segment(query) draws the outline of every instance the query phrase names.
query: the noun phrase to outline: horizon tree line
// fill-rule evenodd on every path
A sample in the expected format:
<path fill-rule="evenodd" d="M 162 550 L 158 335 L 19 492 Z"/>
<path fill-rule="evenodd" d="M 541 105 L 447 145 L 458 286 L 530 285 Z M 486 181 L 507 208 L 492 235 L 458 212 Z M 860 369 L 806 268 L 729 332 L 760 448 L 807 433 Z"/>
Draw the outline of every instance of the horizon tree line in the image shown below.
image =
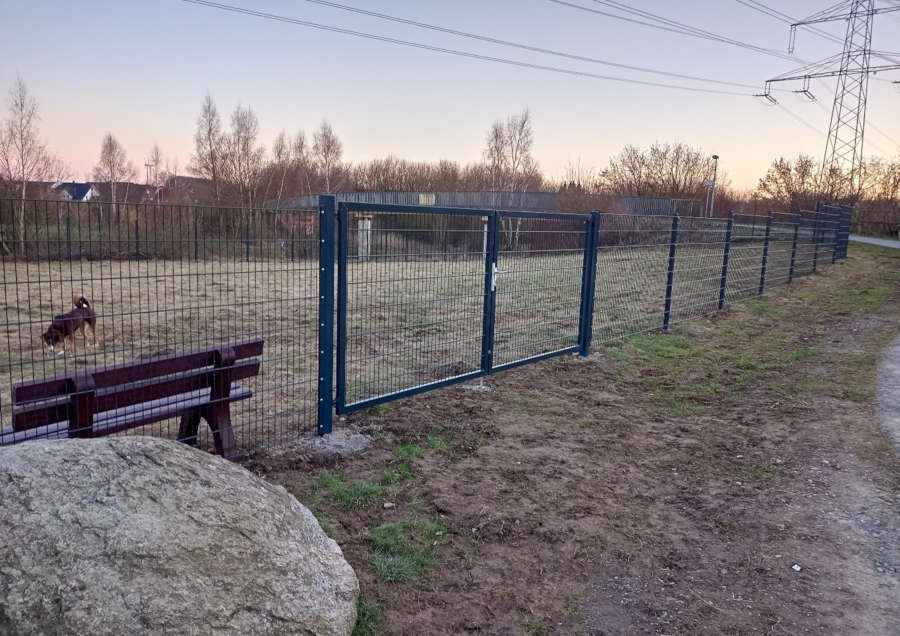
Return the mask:
<path fill-rule="evenodd" d="M 646 149 L 628 144 L 599 171 L 570 164 L 561 180 L 546 178 L 533 154 L 535 134 L 530 109 L 493 122 L 486 133 L 481 160 L 464 164 L 452 160 L 413 161 L 391 155 L 353 163 L 344 161 L 342 141 L 326 119 L 308 136 L 302 128 L 292 135 L 282 129 L 267 150 L 260 140 L 258 117 L 250 106 L 236 105 L 226 127 L 211 93 L 207 92 L 202 102 L 194 136 L 194 148 L 186 172 L 210 184 L 206 200 L 189 202 L 252 209 L 269 200 L 280 202 L 288 197 L 323 192 L 374 191 L 418 191 L 561 192 L 577 202 L 578 197 L 623 196 L 704 199 L 707 179 L 712 175 L 712 155 L 685 143 L 653 143 Z M 881 216 L 900 215 L 900 159 L 871 158 L 865 162 L 859 192 L 845 192 L 832 185 L 845 181 L 823 173 L 814 158 L 800 154 L 796 159 L 776 158 L 752 191 L 735 191 L 725 173 L 720 173 L 717 200 L 722 202 L 718 209 L 758 210 L 767 206 L 788 211 L 808 209 L 818 200 L 862 202 Z M 71 173 L 41 137 L 39 106 L 19 76 L 8 93 L 7 115 L 0 129 L 0 191 L 23 202 L 30 196 L 47 193 L 28 192 L 31 184 L 60 181 Z M 124 147 L 110 131 L 103 136 L 98 159 L 90 174 L 95 182 L 107 185 L 111 201 L 126 197 L 137 172 Z M 149 184 L 157 188 L 175 183 L 180 175 L 177 161 L 165 160 L 159 145 L 153 145 L 147 159 Z M 24 202 L 17 214 L 14 233 L 20 242 L 24 234 Z M 0 248 L 6 251 L 9 237 L 0 236 Z"/>

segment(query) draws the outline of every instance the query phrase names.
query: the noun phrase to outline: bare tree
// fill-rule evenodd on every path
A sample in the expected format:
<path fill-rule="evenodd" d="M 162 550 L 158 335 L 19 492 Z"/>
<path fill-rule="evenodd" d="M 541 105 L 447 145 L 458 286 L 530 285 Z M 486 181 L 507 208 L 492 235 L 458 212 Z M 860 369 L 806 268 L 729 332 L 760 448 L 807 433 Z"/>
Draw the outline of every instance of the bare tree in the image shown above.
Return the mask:
<path fill-rule="evenodd" d="M 157 144 L 154 144 L 147 161 L 151 171 L 149 185 L 157 186 L 160 185 L 160 172 L 164 161 L 161 150 Z"/>
<path fill-rule="evenodd" d="M 800 155 L 795 162 L 783 158 L 775 159 L 765 175 L 759 182 L 755 196 L 760 199 L 776 207 L 793 212 L 805 209 L 813 209 L 820 195 L 817 185 L 819 180 L 818 167 L 816 160 L 809 156 Z"/>
<path fill-rule="evenodd" d="M 127 182 L 134 178 L 136 173 L 134 166 L 128 159 L 124 148 L 111 133 L 107 133 L 103 138 L 99 160 L 93 169 L 93 176 L 96 181 L 109 183 L 111 202 L 117 203 L 117 185 L 122 182 Z"/>
<path fill-rule="evenodd" d="M 486 140 L 486 146 L 483 152 L 484 159 L 490 176 L 491 190 L 495 191 L 503 189 L 507 171 L 506 136 L 502 122 L 498 120 L 493 123 L 488 133 Z"/>
<path fill-rule="evenodd" d="M 293 142 L 292 159 L 300 184 L 301 193 L 311 193 L 310 172 L 312 164 L 309 148 L 304 131 L 300 130 L 296 135 Z M 302 188 L 305 184 L 305 190 Z"/>
<path fill-rule="evenodd" d="M 59 178 L 64 170 L 63 164 L 49 152 L 39 136 L 38 124 L 40 120 L 37 102 L 29 93 L 27 87 L 21 77 L 17 77 L 16 81 L 9 92 L 9 114 L 0 133 L 0 174 L 4 179 L 15 183 L 20 200 L 16 216 L 16 232 L 20 248 L 24 253 L 25 245 L 25 201 L 28 195 L 29 182 Z M 4 251 L 9 252 L 5 237 L 0 234 L 0 246 Z"/>
<path fill-rule="evenodd" d="M 313 156 L 325 180 L 325 192 L 332 192 L 332 182 L 340 165 L 342 154 L 342 144 L 331 126 L 327 121 L 323 121 L 319 129 L 313 136 Z"/>
<path fill-rule="evenodd" d="M 538 179 L 540 172 L 537 164 L 532 155 L 534 137 L 530 111 L 526 108 L 519 114 L 508 117 L 505 123 L 499 120 L 493 123 L 487 135 L 486 146 L 483 153 L 491 179 L 491 191 L 523 192 L 539 184 Z M 518 245 L 522 219 L 503 219 L 512 248 Z M 496 208 L 499 202 L 495 199 L 493 203 Z"/>
<path fill-rule="evenodd" d="M 197 130 L 195 134 L 195 151 L 191 158 L 188 169 L 192 174 L 210 180 L 213 186 L 214 202 L 216 206 L 220 205 L 222 197 L 221 183 L 224 172 L 226 139 L 222 129 L 219 113 L 211 95 L 208 91 L 201 107 L 201 112 L 197 122 Z"/>
<path fill-rule="evenodd" d="M 603 190 L 610 194 L 622 196 L 682 198 L 694 199 L 702 196 L 706 180 L 712 176 L 713 159 L 701 150 L 682 143 L 655 143 L 645 150 L 632 146 L 627 146 L 616 156 L 611 159 L 608 166 L 601 174 Z M 720 172 L 720 182 L 728 181 Z"/>
<path fill-rule="evenodd" d="M 288 141 L 285 131 L 281 131 L 273 143 L 271 158 L 271 163 L 272 167 L 276 172 L 276 176 L 280 178 L 277 197 L 276 209 L 280 208 L 282 198 L 284 193 L 285 181 L 292 164 L 292 153 L 293 147 Z"/>
<path fill-rule="evenodd" d="M 259 126 L 257 117 L 250 107 L 245 108 L 238 104 L 231 116 L 231 131 L 227 138 L 228 172 L 230 179 L 239 186 L 241 206 L 249 209 L 253 207 L 255 199 L 255 191 L 258 179 L 262 171 L 265 154 L 265 149 L 257 145 L 258 131 Z"/>

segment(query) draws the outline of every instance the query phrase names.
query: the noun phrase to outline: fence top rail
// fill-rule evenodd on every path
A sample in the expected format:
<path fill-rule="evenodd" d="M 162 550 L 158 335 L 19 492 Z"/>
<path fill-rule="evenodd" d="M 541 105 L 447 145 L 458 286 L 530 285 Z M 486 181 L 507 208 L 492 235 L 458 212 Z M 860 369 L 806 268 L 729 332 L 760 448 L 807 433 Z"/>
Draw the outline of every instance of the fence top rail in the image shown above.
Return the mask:
<path fill-rule="evenodd" d="M 547 219 L 574 220 L 588 222 L 591 214 L 587 213 L 546 212 L 524 211 L 497 211 L 501 217 L 505 217 L 529 219 Z"/>
<path fill-rule="evenodd" d="M 441 215 L 472 216 L 488 217 L 494 214 L 495 210 L 422 206 L 383 204 L 375 204 L 355 202 L 344 202 L 338 201 L 338 209 L 350 212 L 376 212 L 399 213 L 417 213 Z"/>
<path fill-rule="evenodd" d="M 301 210 L 293 208 L 278 208 L 244 207 L 236 206 L 194 203 L 177 203 L 171 202 L 165 203 L 143 202 L 105 201 L 94 200 L 88 201 L 80 201 L 57 199 L 18 198 L 5 196 L 0 198 L 0 205 L 21 205 L 32 206 L 41 205 L 45 208 L 51 207 L 66 208 L 97 208 L 103 206 L 118 206 L 124 208 L 158 209 L 186 209 L 232 213 L 273 214 L 311 214 L 314 210 Z"/>
<path fill-rule="evenodd" d="M 496 214 L 500 216 L 518 218 L 555 219 L 570 219 L 585 220 L 589 218 L 588 214 L 553 212 L 501 210 L 429 206 L 402 205 L 338 201 L 339 208 L 350 212 L 414 213 L 461 216 L 475 216 L 486 217 Z"/>

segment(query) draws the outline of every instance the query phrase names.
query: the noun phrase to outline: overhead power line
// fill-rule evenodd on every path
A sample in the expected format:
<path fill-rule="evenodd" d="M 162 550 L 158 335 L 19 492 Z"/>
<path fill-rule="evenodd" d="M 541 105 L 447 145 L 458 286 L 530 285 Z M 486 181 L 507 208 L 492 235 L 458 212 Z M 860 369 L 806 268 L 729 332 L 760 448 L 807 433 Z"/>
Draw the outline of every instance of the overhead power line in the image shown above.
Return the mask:
<path fill-rule="evenodd" d="M 574 9 L 618 20 L 641 25 L 660 30 L 705 40 L 714 41 L 778 58 L 788 61 L 798 62 L 796 57 L 771 49 L 744 42 L 725 36 L 677 22 L 649 12 L 634 9 L 625 5 L 597 0 L 592 0 L 599 4 L 613 8 L 625 13 L 638 16 L 645 19 L 638 19 L 612 13 L 566 0 L 548 0 L 549 2 Z"/>
<path fill-rule="evenodd" d="M 754 0 L 735 0 L 740 4 L 782 22 L 789 24 L 794 24 L 798 20 L 761 2 Z M 804 30 L 835 43 L 843 45 L 843 40 L 819 28 L 805 25 Z"/>
<path fill-rule="evenodd" d="M 447 54 L 477 60 L 497 63 L 506 65 L 579 77 L 653 87 L 701 93 L 737 96 L 749 96 L 751 93 L 698 87 L 607 75 L 504 58 L 416 42 L 319 23 L 260 11 L 208 0 L 181 0 L 187 3 L 214 9 L 315 29 L 407 47 Z"/>
<path fill-rule="evenodd" d="M 475 40 L 569 59 L 577 61 L 593 63 L 623 69 L 661 75 L 681 79 L 745 88 L 756 88 L 754 84 L 743 83 L 672 72 L 617 62 L 546 48 L 496 38 L 472 33 L 459 30 L 359 8 L 325 0 L 305 0 L 310 3 L 411 26 Z"/>

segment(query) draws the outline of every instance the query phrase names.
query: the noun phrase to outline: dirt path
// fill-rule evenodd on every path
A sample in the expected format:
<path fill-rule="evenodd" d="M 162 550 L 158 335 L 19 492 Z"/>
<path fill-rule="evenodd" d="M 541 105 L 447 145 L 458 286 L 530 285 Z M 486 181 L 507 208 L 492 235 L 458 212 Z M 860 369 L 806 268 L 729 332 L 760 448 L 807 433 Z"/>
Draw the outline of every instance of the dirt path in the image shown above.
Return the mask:
<path fill-rule="evenodd" d="M 884 353 L 881 358 L 878 373 L 878 397 L 879 416 L 883 430 L 894 446 L 896 454 L 900 457 L 900 337 L 898 337 Z"/>
<path fill-rule="evenodd" d="M 357 634 L 896 634 L 900 629 L 900 465 L 876 420 L 875 378 L 879 354 L 900 332 L 900 253 L 853 246 L 847 262 L 766 299 L 735 307 L 711 319 L 685 323 L 669 334 L 639 336 L 608 346 L 589 358 L 556 359 L 492 377 L 487 394 L 453 387 L 358 414 L 339 424 L 372 433 L 377 441 L 365 452 L 330 467 L 313 466 L 289 450 L 255 458 L 249 467 L 284 485 L 313 509 L 358 572 L 365 593 Z"/>

